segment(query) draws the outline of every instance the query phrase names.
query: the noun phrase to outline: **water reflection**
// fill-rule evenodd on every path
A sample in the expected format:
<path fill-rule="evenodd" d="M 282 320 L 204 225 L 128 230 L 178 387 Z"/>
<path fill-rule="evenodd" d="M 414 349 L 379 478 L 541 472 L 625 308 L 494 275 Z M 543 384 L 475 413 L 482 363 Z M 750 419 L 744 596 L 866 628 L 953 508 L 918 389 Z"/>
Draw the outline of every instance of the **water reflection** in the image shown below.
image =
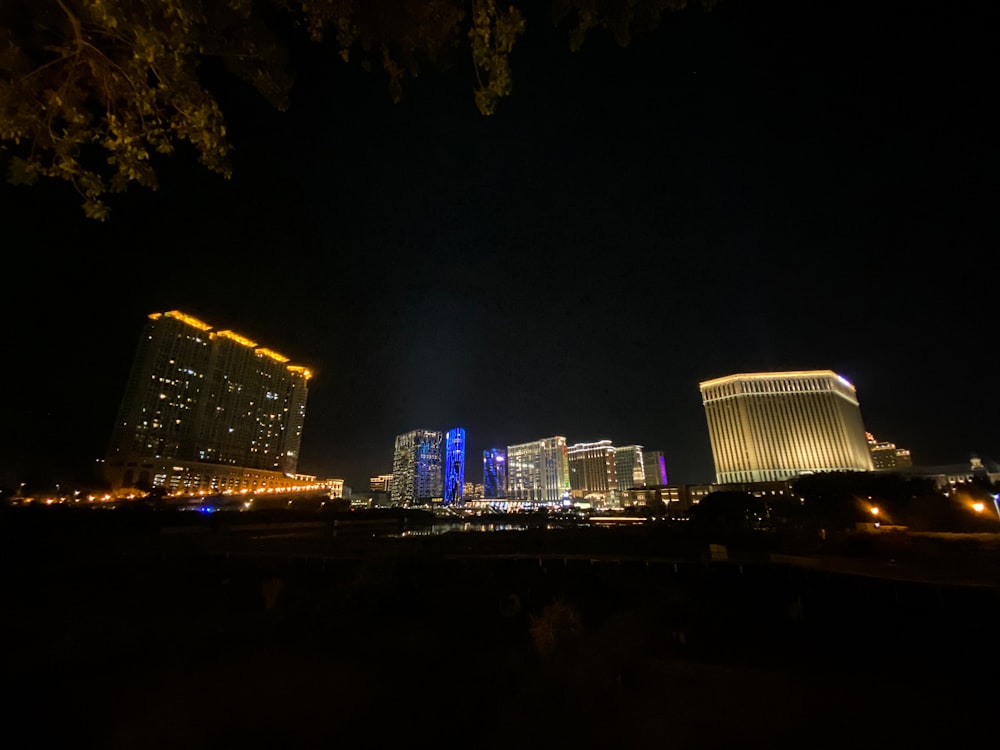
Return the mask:
<path fill-rule="evenodd" d="M 430 525 L 407 529 L 399 533 L 387 535 L 387 536 L 398 537 L 430 536 L 450 532 L 488 532 L 521 531 L 528 529 L 529 525 L 525 523 L 491 522 L 479 522 L 468 521 L 462 522 L 434 523 Z"/>

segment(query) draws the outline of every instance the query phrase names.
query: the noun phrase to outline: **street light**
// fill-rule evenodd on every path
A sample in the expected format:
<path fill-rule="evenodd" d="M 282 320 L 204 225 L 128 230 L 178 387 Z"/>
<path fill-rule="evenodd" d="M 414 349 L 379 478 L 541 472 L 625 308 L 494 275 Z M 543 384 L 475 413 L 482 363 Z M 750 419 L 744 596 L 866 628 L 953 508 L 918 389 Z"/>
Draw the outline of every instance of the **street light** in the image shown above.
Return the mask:
<path fill-rule="evenodd" d="M 982 514 L 986 508 L 985 502 L 981 501 L 973 501 L 970 506 L 977 514 Z M 1000 520 L 1000 502 L 998 502 L 999 494 L 992 494 L 991 498 L 996 509 L 997 519 Z"/>

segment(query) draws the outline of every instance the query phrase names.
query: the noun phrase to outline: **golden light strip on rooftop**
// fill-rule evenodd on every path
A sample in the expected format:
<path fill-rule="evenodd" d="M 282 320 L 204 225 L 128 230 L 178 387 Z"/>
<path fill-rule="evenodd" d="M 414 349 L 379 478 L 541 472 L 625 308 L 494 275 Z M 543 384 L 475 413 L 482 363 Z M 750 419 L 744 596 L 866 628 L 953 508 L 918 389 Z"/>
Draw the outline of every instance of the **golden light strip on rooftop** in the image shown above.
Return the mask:
<path fill-rule="evenodd" d="M 270 358 L 281 363 L 288 362 L 289 358 L 282 355 L 270 349 L 265 348 L 260 348 L 256 349 L 256 353 Z"/>
<path fill-rule="evenodd" d="M 211 333 L 211 337 L 218 336 L 232 340 L 249 348 L 254 348 L 256 353 L 270 358 L 280 363 L 288 362 L 289 358 L 273 350 L 263 347 L 258 347 L 256 342 L 231 330 L 224 330 Z M 212 327 L 192 316 L 185 314 L 178 310 L 173 310 L 165 313 L 155 312 L 148 315 L 149 319 L 156 320 L 162 317 L 171 317 L 192 326 L 204 331 L 211 331 Z M 307 379 L 312 378 L 312 373 L 307 368 L 299 366 L 288 366 L 288 370 L 302 375 Z"/>
<path fill-rule="evenodd" d="M 224 330 L 214 333 L 218 336 L 228 338 L 249 348 L 253 348 L 257 346 L 257 342 L 253 341 L 230 330 Z"/>
<path fill-rule="evenodd" d="M 750 379 L 794 379 L 810 377 L 834 377 L 844 382 L 849 386 L 854 387 L 843 378 L 831 370 L 816 370 L 808 371 L 763 372 L 735 374 L 699 383 L 702 388 L 720 385 L 725 383 L 742 381 Z"/>
<path fill-rule="evenodd" d="M 211 326 L 193 317 L 183 313 L 178 310 L 174 310 L 163 313 L 153 313 L 149 315 L 150 319 L 156 320 L 163 316 L 170 317 L 185 323 L 201 330 L 206 331 L 211 330 Z"/>

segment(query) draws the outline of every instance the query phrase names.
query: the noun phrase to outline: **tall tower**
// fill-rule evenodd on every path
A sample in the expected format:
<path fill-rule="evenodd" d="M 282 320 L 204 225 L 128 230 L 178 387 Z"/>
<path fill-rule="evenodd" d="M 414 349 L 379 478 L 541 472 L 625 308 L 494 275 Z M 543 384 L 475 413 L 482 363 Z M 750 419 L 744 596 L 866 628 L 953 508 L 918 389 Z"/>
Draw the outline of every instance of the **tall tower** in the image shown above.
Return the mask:
<path fill-rule="evenodd" d="M 569 500 L 570 486 L 566 439 L 559 435 L 522 444 L 507 446 L 507 499 L 537 505 L 560 505 Z"/>
<path fill-rule="evenodd" d="M 105 474 L 114 491 L 127 487 L 158 488 L 177 492 L 251 490 L 281 486 L 281 478 L 296 473 L 311 372 L 304 367 L 289 364 L 289 359 L 231 330 L 217 330 L 207 323 L 176 310 L 147 316 L 106 453 Z"/>
<path fill-rule="evenodd" d="M 506 468 L 506 450 L 498 448 L 494 448 L 483 451 L 483 498 L 500 499 L 506 496 L 507 473 Z"/>
<path fill-rule="evenodd" d="M 668 482 L 664 456 L 662 451 L 643 451 L 643 464 L 645 476 L 645 483 L 647 487 L 666 486 Z"/>
<path fill-rule="evenodd" d="M 615 447 L 615 463 L 618 489 L 621 490 L 645 487 L 646 479 L 644 462 L 643 445 L 629 445 Z"/>
<path fill-rule="evenodd" d="M 618 488 L 616 466 L 616 451 L 610 440 L 601 440 L 596 442 L 575 444 L 567 447 L 567 455 L 572 495 L 579 498 L 594 494 L 599 495 L 606 501 L 615 499 Z"/>
<path fill-rule="evenodd" d="M 429 502 L 433 499 L 442 497 L 443 483 L 443 457 L 442 453 L 443 433 L 435 430 L 417 429 L 397 436 L 395 442 L 391 503 L 397 506 L 407 506 Z"/>
<path fill-rule="evenodd" d="M 872 471 L 873 465 L 854 385 L 830 370 L 740 374 L 701 382 L 700 387 L 708 425 L 717 483 L 732 484 L 787 480 L 804 473 L 842 471 Z"/>
<path fill-rule="evenodd" d="M 465 454 L 465 430 L 461 428 L 453 428 L 447 432 L 445 439 L 446 447 L 446 455 L 443 500 L 444 505 L 456 504 L 461 505 L 463 501 Z"/>

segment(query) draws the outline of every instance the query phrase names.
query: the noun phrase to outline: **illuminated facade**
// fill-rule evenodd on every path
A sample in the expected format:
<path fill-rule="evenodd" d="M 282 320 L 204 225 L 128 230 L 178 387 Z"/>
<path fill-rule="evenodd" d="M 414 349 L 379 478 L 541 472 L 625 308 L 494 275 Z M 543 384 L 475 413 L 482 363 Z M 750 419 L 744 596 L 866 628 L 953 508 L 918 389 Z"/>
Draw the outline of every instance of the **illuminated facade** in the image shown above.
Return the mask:
<path fill-rule="evenodd" d="M 615 447 L 615 458 L 617 485 L 620 490 L 644 487 L 646 482 L 644 462 L 643 446 L 637 445 Z"/>
<path fill-rule="evenodd" d="M 716 473 L 716 482 L 720 484 L 780 481 L 805 473 L 844 471 L 871 471 L 873 467 L 859 405 L 853 385 L 831 370 L 743 374 L 733 375 L 700 383 Z"/>
<path fill-rule="evenodd" d="M 665 465 L 665 460 L 662 451 L 643 451 L 643 462 L 645 478 L 645 486 L 650 487 L 656 487 L 668 485 L 668 480 Z"/>
<path fill-rule="evenodd" d="M 179 311 L 151 314 L 143 329 L 106 454 L 104 470 L 113 490 L 161 488 L 174 493 L 246 491 L 297 486 L 296 472 L 311 374 L 305 367 L 289 364 L 289 359 L 230 330 L 220 330 Z"/>
<path fill-rule="evenodd" d="M 391 491 L 393 475 L 391 474 L 384 474 L 375 476 L 369 478 L 369 489 L 373 492 L 387 492 Z"/>
<path fill-rule="evenodd" d="M 616 450 L 609 439 L 595 442 L 575 444 L 567 447 L 567 458 L 569 470 L 571 494 L 575 498 L 585 498 L 589 496 L 601 503 L 614 500 L 618 489 L 616 466 Z"/>
<path fill-rule="evenodd" d="M 877 441 L 871 433 L 866 433 L 874 470 L 894 470 L 912 467 L 912 457 L 909 450 L 897 447 L 894 443 L 883 441 Z"/>
<path fill-rule="evenodd" d="M 427 504 L 443 496 L 443 433 L 435 430 L 419 429 L 396 436 L 393 464 L 391 502 L 395 506 L 405 506 Z"/>
<path fill-rule="evenodd" d="M 498 448 L 494 448 L 483 451 L 483 498 L 498 499 L 506 497 L 507 474 L 506 463 L 506 450 Z"/>
<path fill-rule="evenodd" d="M 507 499 L 528 505 L 561 505 L 569 501 L 570 487 L 566 440 L 559 435 L 522 444 L 507 446 L 506 454 L 507 474 Z"/>
<path fill-rule="evenodd" d="M 461 428 L 455 428 L 448 431 L 445 438 L 446 450 L 443 499 L 443 505 L 462 504 L 464 488 L 465 442 L 465 430 Z"/>

